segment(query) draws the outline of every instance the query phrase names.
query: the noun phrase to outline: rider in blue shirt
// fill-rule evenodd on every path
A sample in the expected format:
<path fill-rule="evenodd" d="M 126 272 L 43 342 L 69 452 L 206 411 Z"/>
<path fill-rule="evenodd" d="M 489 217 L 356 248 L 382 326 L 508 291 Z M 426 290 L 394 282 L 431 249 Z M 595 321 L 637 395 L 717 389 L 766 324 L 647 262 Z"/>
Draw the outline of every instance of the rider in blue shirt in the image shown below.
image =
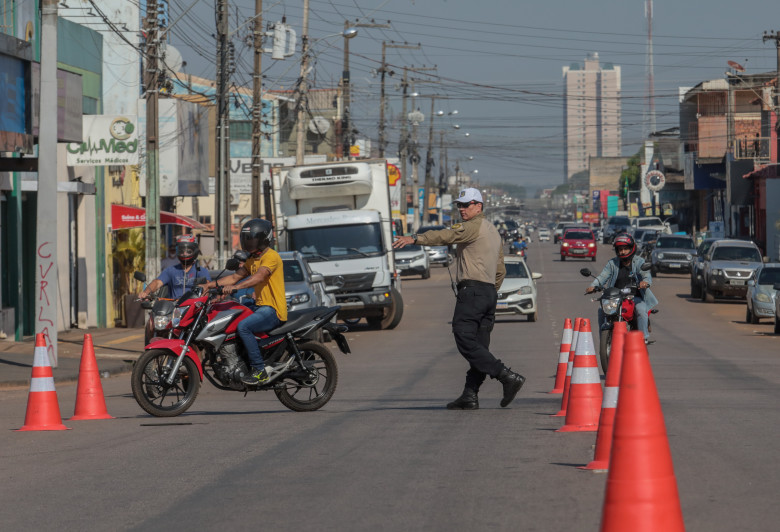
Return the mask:
<path fill-rule="evenodd" d="M 197 262 L 197 258 L 199 254 L 199 249 L 194 235 L 184 235 L 177 237 L 176 252 L 179 263 L 164 269 L 157 279 L 153 280 L 138 296 L 143 299 L 147 298 L 149 294 L 164 286 L 168 288 L 167 298 L 178 299 L 185 293 L 195 287 L 195 280 L 199 278 L 211 279 L 209 272 L 206 268 L 201 268 Z"/>

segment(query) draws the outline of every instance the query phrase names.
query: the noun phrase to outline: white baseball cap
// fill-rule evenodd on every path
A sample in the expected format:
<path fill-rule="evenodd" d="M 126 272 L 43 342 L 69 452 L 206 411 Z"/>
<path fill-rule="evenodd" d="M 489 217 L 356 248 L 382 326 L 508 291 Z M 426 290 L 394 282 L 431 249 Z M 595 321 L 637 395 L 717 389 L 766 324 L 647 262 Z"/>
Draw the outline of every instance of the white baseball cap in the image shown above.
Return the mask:
<path fill-rule="evenodd" d="M 475 201 L 479 203 L 484 203 L 482 196 L 479 190 L 475 188 L 467 188 L 462 190 L 461 190 L 458 196 L 454 201 L 454 203 L 468 203 L 472 201 Z"/>

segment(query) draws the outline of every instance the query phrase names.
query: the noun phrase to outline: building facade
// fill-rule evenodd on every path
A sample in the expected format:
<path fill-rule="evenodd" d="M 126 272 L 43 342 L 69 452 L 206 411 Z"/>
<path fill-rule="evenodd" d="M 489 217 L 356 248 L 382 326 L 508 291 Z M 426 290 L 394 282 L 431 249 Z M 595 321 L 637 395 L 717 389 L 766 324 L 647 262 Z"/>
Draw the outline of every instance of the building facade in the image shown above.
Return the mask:
<path fill-rule="evenodd" d="M 588 54 L 584 64 L 575 63 L 563 68 L 564 94 L 564 173 L 567 183 L 574 174 L 588 170 L 588 157 L 617 157 L 621 155 L 621 67 L 606 63 L 600 66 L 598 53 Z"/>

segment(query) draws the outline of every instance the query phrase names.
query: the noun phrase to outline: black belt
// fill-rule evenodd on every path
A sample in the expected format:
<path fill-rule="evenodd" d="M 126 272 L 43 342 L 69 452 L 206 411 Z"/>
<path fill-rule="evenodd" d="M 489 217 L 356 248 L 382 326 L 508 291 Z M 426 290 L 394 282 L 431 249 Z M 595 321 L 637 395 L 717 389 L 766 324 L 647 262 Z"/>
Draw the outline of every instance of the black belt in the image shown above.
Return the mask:
<path fill-rule="evenodd" d="M 488 287 L 495 288 L 495 284 L 480 281 L 472 280 L 463 280 L 458 283 L 457 287 L 459 290 L 466 287 L 471 287 L 484 286 Z"/>

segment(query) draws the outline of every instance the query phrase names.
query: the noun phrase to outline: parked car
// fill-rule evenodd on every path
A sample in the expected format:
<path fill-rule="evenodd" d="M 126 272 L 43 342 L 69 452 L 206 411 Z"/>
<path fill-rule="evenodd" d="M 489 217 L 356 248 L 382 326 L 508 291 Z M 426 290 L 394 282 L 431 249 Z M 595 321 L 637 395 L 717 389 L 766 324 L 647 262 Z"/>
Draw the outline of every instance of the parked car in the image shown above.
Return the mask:
<path fill-rule="evenodd" d="M 395 259 L 396 267 L 402 276 L 415 275 L 420 275 L 424 279 L 430 278 L 430 263 L 428 253 L 421 245 L 416 244 L 412 244 L 395 251 Z"/>
<path fill-rule="evenodd" d="M 710 248 L 703 264 L 701 301 L 711 300 L 716 297 L 732 297 L 745 298 L 747 290 L 747 281 L 754 277 L 755 272 L 763 265 L 759 248 L 753 243 L 748 241 L 724 239 L 714 242 Z"/>
<path fill-rule="evenodd" d="M 643 217 L 639 217 L 631 218 L 631 230 L 638 229 L 653 229 L 667 234 L 671 234 L 670 225 L 662 221 L 659 217 L 653 216 L 645 216 Z"/>
<path fill-rule="evenodd" d="M 702 286 L 703 281 L 702 276 L 704 261 L 711 246 L 719 238 L 705 238 L 698 246 L 692 265 L 690 282 L 691 288 L 691 298 L 701 298 Z"/>
<path fill-rule="evenodd" d="M 631 225 L 630 220 L 627 216 L 613 216 L 608 219 L 604 229 L 602 243 L 607 244 L 612 243 L 616 235 L 624 232 L 628 232 L 630 225 Z"/>
<path fill-rule="evenodd" d="M 499 291 L 496 307 L 496 315 L 502 315 L 507 314 L 526 315 L 528 320 L 532 322 L 538 320 L 536 280 L 542 277 L 542 273 L 530 273 L 524 258 L 517 256 L 506 256 L 504 260 L 506 271 L 506 276 Z"/>
<path fill-rule="evenodd" d="M 656 276 L 659 272 L 676 273 L 690 273 L 696 252 L 693 238 L 683 235 L 660 235 L 657 240 L 651 255 L 651 275 Z"/>
<path fill-rule="evenodd" d="M 586 227 L 575 227 L 565 229 L 561 240 L 560 251 L 561 261 L 565 261 L 567 257 L 586 258 L 591 258 L 592 262 L 596 260 L 597 248 L 596 240 L 592 231 Z"/>
<path fill-rule="evenodd" d="M 454 260 L 454 255 L 450 246 L 445 245 L 443 246 L 423 246 L 429 257 L 429 262 L 432 264 L 441 264 L 448 267 Z M 444 229 L 447 227 L 443 225 L 432 225 L 430 226 L 421 226 L 418 231 L 418 233 L 423 233 L 427 231 Z"/>
<path fill-rule="evenodd" d="M 776 263 L 771 264 L 766 264 L 757 270 L 755 279 L 749 280 L 746 296 L 746 322 L 754 324 L 757 324 L 761 318 L 773 318 L 775 314 L 775 302 L 777 291 L 773 285 L 780 283 L 780 264 Z"/>
<path fill-rule="evenodd" d="M 550 241 L 550 230 L 546 228 L 540 228 L 538 232 L 538 239 L 540 242 L 543 241 Z"/>

